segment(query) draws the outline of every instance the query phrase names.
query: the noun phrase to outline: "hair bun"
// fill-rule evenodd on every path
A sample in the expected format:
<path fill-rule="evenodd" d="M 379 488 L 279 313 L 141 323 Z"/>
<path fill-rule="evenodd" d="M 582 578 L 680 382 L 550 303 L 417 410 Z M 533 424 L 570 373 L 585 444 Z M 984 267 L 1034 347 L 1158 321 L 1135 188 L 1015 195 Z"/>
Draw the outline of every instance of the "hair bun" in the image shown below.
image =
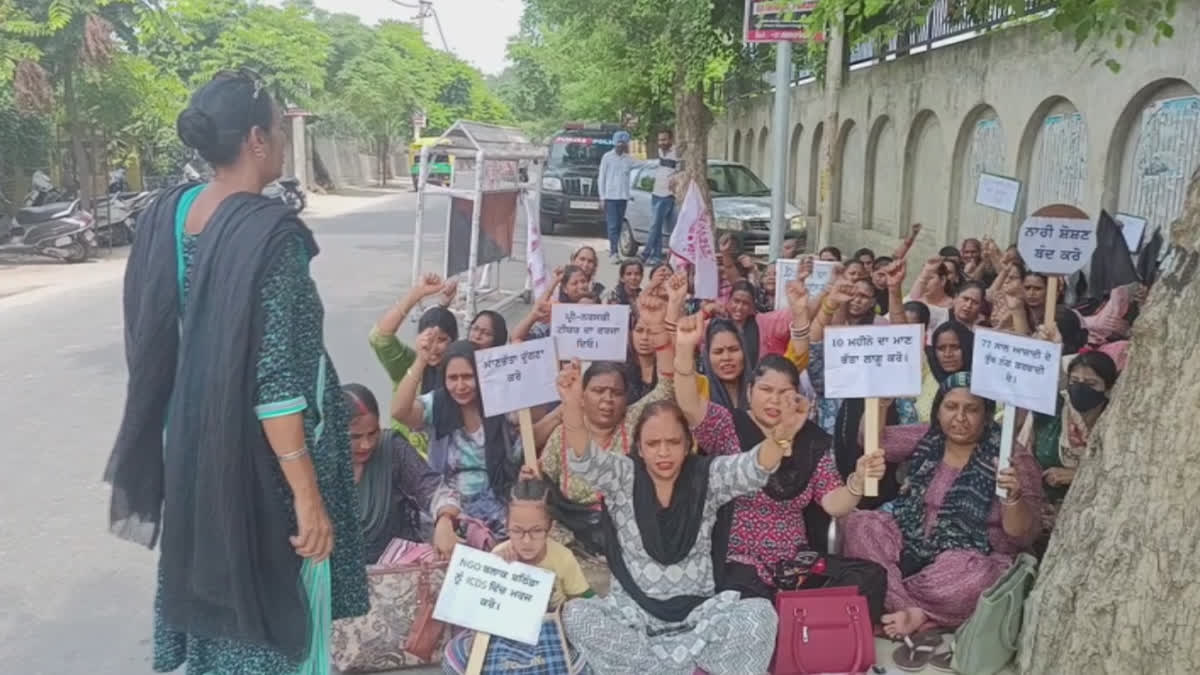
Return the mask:
<path fill-rule="evenodd" d="M 218 131 L 216 123 L 212 117 L 200 110 L 190 106 L 181 112 L 177 119 L 177 132 L 181 140 L 185 145 L 198 151 L 203 157 L 218 143 Z"/>

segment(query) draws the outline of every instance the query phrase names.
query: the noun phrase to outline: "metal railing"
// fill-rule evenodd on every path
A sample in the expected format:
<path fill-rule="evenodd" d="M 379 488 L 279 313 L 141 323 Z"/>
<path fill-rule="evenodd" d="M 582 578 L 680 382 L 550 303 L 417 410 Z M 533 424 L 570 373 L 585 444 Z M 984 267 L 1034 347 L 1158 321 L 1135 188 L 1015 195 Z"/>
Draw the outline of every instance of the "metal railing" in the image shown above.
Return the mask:
<path fill-rule="evenodd" d="M 977 12 L 967 12 L 964 0 L 935 0 L 924 21 L 890 39 L 886 44 L 868 41 L 858 43 L 851 48 L 847 65 L 849 67 L 895 57 L 900 58 L 912 52 L 937 48 L 941 43 L 974 33 L 981 33 L 1013 21 L 1053 10 L 1058 3 L 1047 0 L 1025 0 L 1023 9 L 1015 10 L 1007 3 L 997 2 Z M 761 78 L 730 78 L 719 88 L 726 102 L 742 97 L 761 93 L 772 90 L 773 74 L 768 73 Z M 810 70 L 797 67 L 792 78 L 793 83 L 812 78 L 815 74 Z"/>

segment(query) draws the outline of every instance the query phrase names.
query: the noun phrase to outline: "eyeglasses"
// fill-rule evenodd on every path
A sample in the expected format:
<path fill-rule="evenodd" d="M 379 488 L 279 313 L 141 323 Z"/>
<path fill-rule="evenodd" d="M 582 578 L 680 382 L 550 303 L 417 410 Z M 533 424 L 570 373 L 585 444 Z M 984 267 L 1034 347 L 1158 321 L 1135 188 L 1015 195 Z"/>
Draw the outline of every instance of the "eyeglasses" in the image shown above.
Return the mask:
<path fill-rule="evenodd" d="M 516 528 L 510 528 L 509 531 L 510 538 L 514 540 L 518 539 L 527 538 L 531 540 L 537 541 L 545 538 L 549 532 L 548 528 L 542 527 L 538 527 L 527 530 Z"/>

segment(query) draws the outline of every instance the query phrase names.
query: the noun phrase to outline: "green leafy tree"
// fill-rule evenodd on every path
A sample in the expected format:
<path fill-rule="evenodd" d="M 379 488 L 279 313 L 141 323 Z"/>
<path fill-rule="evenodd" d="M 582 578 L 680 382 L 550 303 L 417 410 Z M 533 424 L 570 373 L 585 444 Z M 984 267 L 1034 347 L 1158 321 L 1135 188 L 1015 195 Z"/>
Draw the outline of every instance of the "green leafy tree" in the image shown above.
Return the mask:
<path fill-rule="evenodd" d="M 105 141 L 105 150 L 110 163 L 124 165 L 136 159 L 140 164 L 144 158 L 151 159 L 177 145 L 174 123 L 179 111 L 186 105 L 187 89 L 175 73 L 156 67 L 147 57 L 119 51 L 108 68 L 89 72 L 81 84 L 79 94 L 82 113 L 89 123 L 89 127 Z"/>
<path fill-rule="evenodd" d="M 323 93 L 328 74 L 326 68 L 331 48 L 331 36 L 324 32 L 305 7 L 293 4 L 288 6 L 250 5 L 243 0 L 172 0 L 166 4 L 164 12 L 147 17 L 140 26 L 146 51 L 154 61 L 172 69 L 188 86 L 197 87 L 221 70 L 242 67 L 250 68 L 263 78 L 274 94 L 287 104 L 312 105 Z"/>
<path fill-rule="evenodd" d="M 39 92 L 49 88 L 49 81 L 61 85 L 62 105 L 71 142 L 75 173 L 84 200 L 91 195 L 93 162 L 84 145 L 85 129 L 77 89 L 87 70 L 105 68 L 122 44 L 135 44 L 136 38 L 133 28 L 139 11 L 150 10 L 151 6 L 137 0 L 26 0 L 21 3 L 22 13 L 0 25 L 0 35 L 33 45 L 37 52 L 37 65 L 30 61 L 19 64 L 16 71 L 19 100 L 40 100 Z"/>

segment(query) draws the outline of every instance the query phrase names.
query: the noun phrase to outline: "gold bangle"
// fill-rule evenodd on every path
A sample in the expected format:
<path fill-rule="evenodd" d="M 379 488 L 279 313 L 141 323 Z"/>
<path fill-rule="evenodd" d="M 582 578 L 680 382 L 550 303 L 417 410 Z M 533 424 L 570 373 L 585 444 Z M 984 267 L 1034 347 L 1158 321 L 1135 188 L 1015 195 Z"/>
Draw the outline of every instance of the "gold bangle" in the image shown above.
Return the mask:
<path fill-rule="evenodd" d="M 852 486 L 852 484 L 857 476 L 857 472 L 853 472 L 847 477 L 846 484 L 846 489 L 852 496 L 860 498 L 865 495 L 863 492 L 856 492 Z"/>
<path fill-rule="evenodd" d="M 301 448 L 293 452 L 281 455 L 277 455 L 277 461 L 283 463 L 295 461 L 300 459 L 308 454 L 308 450 L 306 446 Z"/>
<path fill-rule="evenodd" d="M 692 376 L 696 374 L 695 367 L 690 371 L 681 370 L 676 366 L 674 374 L 678 376 Z"/>

